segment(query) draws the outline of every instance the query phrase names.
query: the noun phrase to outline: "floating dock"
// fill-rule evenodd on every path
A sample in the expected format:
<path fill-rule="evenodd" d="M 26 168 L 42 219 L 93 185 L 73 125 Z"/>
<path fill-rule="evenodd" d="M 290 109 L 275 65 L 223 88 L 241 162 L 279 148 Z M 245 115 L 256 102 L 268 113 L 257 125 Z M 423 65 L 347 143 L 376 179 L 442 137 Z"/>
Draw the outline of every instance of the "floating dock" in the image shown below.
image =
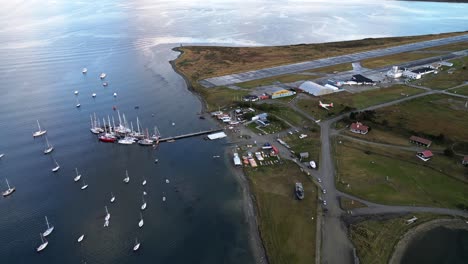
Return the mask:
<path fill-rule="evenodd" d="M 202 131 L 198 132 L 190 133 L 172 137 L 168 137 L 159 139 L 159 142 L 164 142 L 176 140 L 186 138 L 193 137 L 197 136 L 204 135 L 221 131 L 223 131 L 223 129 L 212 129 L 210 130 Z"/>

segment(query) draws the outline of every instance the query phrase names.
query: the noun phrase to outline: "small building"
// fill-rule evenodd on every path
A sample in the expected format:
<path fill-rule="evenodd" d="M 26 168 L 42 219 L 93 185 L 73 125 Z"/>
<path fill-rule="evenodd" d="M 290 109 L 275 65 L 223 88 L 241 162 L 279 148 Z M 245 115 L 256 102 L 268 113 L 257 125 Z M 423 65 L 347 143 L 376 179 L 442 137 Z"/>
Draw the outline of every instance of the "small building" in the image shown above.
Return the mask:
<path fill-rule="evenodd" d="M 208 139 L 212 140 L 219 139 L 223 138 L 227 136 L 224 132 L 218 132 L 216 133 L 210 134 L 208 135 Z"/>
<path fill-rule="evenodd" d="M 303 159 L 308 159 L 309 157 L 309 153 L 307 152 L 303 152 L 301 154 L 300 152 L 300 157 L 301 161 Z"/>
<path fill-rule="evenodd" d="M 353 75 L 350 81 L 352 81 L 356 82 L 357 85 L 375 85 L 375 82 L 372 80 L 360 74 L 356 74 L 358 75 Z"/>
<path fill-rule="evenodd" d="M 369 127 L 364 125 L 363 124 L 359 122 L 355 122 L 350 125 L 350 130 L 351 132 L 359 134 L 363 134 L 364 135 L 368 133 L 369 129 Z"/>
<path fill-rule="evenodd" d="M 268 113 L 262 113 L 257 115 L 256 115 L 251 118 L 252 121 L 263 120 L 261 121 L 266 121 L 268 116 Z"/>
<path fill-rule="evenodd" d="M 426 74 L 432 73 L 436 70 L 430 67 L 423 67 L 421 68 L 414 69 L 411 71 L 417 74 L 425 75 Z"/>
<path fill-rule="evenodd" d="M 270 94 L 271 98 L 274 99 L 290 96 L 297 94 L 293 91 L 281 88 L 277 88 L 273 90 L 272 90 Z"/>
<path fill-rule="evenodd" d="M 414 79 L 420 79 L 422 75 L 408 70 L 404 70 L 406 71 L 403 71 L 402 75 L 407 78 Z"/>
<path fill-rule="evenodd" d="M 404 71 L 400 70 L 398 66 L 393 66 L 391 70 L 388 71 L 386 75 L 391 78 L 400 78 L 402 76 L 403 72 Z"/>
<path fill-rule="evenodd" d="M 427 161 L 432 157 L 433 157 L 433 153 L 429 150 L 425 150 L 421 152 L 418 152 L 416 156 L 422 160 L 426 162 Z"/>
<path fill-rule="evenodd" d="M 430 140 L 415 136 L 411 136 L 409 140 L 410 140 L 411 143 L 422 146 L 427 147 L 428 147 L 433 143 Z"/>
<path fill-rule="evenodd" d="M 464 156 L 463 161 L 462 159 L 462 164 L 466 166 L 468 166 L 468 156 Z"/>

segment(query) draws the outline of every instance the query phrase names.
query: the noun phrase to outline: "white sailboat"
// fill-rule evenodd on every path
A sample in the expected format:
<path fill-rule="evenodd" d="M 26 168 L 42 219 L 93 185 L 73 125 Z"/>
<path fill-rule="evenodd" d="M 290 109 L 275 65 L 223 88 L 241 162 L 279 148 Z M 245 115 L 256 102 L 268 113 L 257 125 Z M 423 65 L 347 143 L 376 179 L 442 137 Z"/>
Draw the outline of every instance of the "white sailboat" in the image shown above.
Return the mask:
<path fill-rule="evenodd" d="M 40 234 L 41 240 L 41 245 L 35 249 L 37 250 L 35 251 L 39 252 L 43 250 L 47 247 L 48 243 L 48 241 L 44 238 L 42 234 Z"/>
<path fill-rule="evenodd" d="M 81 174 L 79 174 L 77 168 L 75 168 L 76 176 L 74 178 L 75 183 L 76 182 L 80 180 L 81 178 Z"/>
<path fill-rule="evenodd" d="M 10 195 L 15 191 L 15 187 L 10 187 L 8 180 L 5 178 L 8 188 L 8 189 L 2 192 L 2 194 L 5 198 L 6 197 Z"/>
<path fill-rule="evenodd" d="M 1 155 L 0 153 L 0 158 L 2 158 L 5 154 L 3 152 Z"/>
<path fill-rule="evenodd" d="M 47 136 L 45 136 L 46 140 L 46 143 L 47 145 L 44 151 L 44 154 L 48 154 L 52 152 L 54 149 L 54 148 L 49 142 Z"/>
<path fill-rule="evenodd" d="M 104 79 L 106 77 L 106 73 L 101 73 L 99 77 L 100 79 Z"/>
<path fill-rule="evenodd" d="M 75 90 L 74 94 L 77 95 L 79 94 L 79 91 L 77 90 Z"/>
<path fill-rule="evenodd" d="M 130 177 L 129 179 L 128 170 L 126 170 L 126 177 L 123 179 L 124 183 L 129 183 Z"/>
<path fill-rule="evenodd" d="M 77 101 L 76 106 L 78 109 L 81 105 L 79 102 L 78 98 L 76 98 L 76 103 Z"/>
<path fill-rule="evenodd" d="M 81 188 L 81 190 L 85 190 L 88 186 L 83 179 L 83 184 Z"/>
<path fill-rule="evenodd" d="M 145 186 L 147 182 L 145 177 L 143 175 L 143 180 L 142 185 Z"/>
<path fill-rule="evenodd" d="M 136 237 L 134 248 L 133 246 L 133 251 L 135 251 L 139 250 L 140 244 L 137 239 Z"/>
<path fill-rule="evenodd" d="M 115 197 L 111 191 L 111 197 L 110 202 L 113 203 L 115 202 Z"/>
<path fill-rule="evenodd" d="M 110 223 L 109 221 L 105 221 L 104 226 L 104 227 L 108 227 Z"/>
<path fill-rule="evenodd" d="M 92 97 L 94 98 L 98 95 L 96 93 L 92 93 Z"/>
<path fill-rule="evenodd" d="M 145 210 L 147 206 L 147 204 L 144 198 L 144 196 L 142 196 L 143 204 L 141 206 L 141 210 Z"/>
<path fill-rule="evenodd" d="M 88 70 L 87 68 L 83 68 L 82 71 L 83 74 L 86 74 Z"/>
<path fill-rule="evenodd" d="M 52 171 L 53 172 L 57 172 L 60 168 L 60 167 L 57 161 L 54 159 L 54 161 L 56 165 L 57 166 L 53 168 Z"/>
<path fill-rule="evenodd" d="M 141 228 L 144 224 L 144 222 L 141 212 L 140 213 L 140 220 L 138 224 L 139 227 Z"/>
<path fill-rule="evenodd" d="M 33 133 L 33 137 L 38 137 L 43 135 L 47 133 L 47 131 L 46 130 L 42 130 L 40 126 L 38 119 L 37 121 L 38 129 L 39 130 Z"/>
<path fill-rule="evenodd" d="M 107 206 L 105 206 L 106 213 L 105 220 L 105 221 L 109 221 L 111 216 L 109 212 L 108 211 Z"/>
<path fill-rule="evenodd" d="M 47 228 L 43 233 L 42 235 L 45 237 L 46 237 L 52 233 L 54 229 L 54 226 L 50 226 L 50 224 L 49 224 L 47 216 L 45 216 L 46 224 L 47 224 Z"/>
<path fill-rule="evenodd" d="M 83 233 L 77 240 L 78 243 L 81 243 L 84 238 L 85 235 Z"/>

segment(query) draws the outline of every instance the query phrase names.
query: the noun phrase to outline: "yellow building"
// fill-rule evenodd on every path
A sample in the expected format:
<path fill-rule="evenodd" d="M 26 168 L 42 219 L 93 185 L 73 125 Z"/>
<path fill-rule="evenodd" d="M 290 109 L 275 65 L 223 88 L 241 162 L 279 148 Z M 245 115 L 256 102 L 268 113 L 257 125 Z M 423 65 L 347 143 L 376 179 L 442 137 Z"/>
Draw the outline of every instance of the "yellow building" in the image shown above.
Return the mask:
<path fill-rule="evenodd" d="M 281 88 L 277 88 L 277 89 L 272 91 L 270 94 L 271 94 L 271 98 L 274 99 L 284 97 L 291 96 L 295 94 L 295 92 L 293 91 L 288 90 Z"/>

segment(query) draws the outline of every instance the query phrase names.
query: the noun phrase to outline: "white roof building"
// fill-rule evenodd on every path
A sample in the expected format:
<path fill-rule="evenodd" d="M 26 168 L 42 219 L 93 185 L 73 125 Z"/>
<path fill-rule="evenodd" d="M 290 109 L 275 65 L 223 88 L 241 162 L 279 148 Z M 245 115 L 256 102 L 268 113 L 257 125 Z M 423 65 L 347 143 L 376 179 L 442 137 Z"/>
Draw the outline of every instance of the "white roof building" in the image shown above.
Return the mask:
<path fill-rule="evenodd" d="M 211 141 L 212 140 L 223 138 L 227 136 L 224 132 L 219 132 L 217 133 L 209 134 L 208 137 Z"/>
<path fill-rule="evenodd" d="M 305 92 L 315 96 L 325 95 L 326 94 L 333 93 L 334 91 L 335 90 L 328 87 L 323 86 L 311 81 L 306 81 L 299 86 L 299 90 L 300 89 Z"/>

